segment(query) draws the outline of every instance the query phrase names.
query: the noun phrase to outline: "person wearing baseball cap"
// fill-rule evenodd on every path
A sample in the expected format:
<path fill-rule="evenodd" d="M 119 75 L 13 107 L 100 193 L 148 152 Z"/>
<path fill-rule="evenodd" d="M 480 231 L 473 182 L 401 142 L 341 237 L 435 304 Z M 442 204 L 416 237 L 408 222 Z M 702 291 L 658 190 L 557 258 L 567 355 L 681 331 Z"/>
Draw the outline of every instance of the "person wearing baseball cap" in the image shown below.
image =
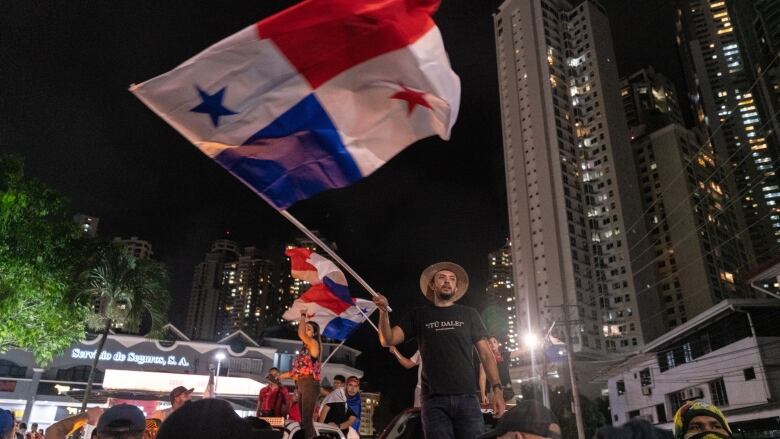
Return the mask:
<path fill-rule="evenodd" d="M 468 275 L 460 265 L 450 262 L 439 262 L 428 267 L 421 273 L 419 285 L 422 294 L 430 303 L 412 310 L 403 317 L 397 326 L 390 327 L 387 298 L 380 294 L 372 299 L 380 311 L 379 328 L 380 343 L 385 347 L 394 346 L 415 337 L 420 351 L 422 367 L 422 393 L 421 416 L 425 439 L 446 439 L 458 437 L 475 437 L 484 431 L 484 425 L 472 360 L 472 351 L 476 348 L 490 384 L 500 392 L 503 388 L 499 378 L 496 361 L 487 340 L 487 331 L 476 309 L 455 303 L 467 292 L 469 282 Z M 503 398 L 494 398 L 493 407 L 497 416 L 501 416 L 506 408 Z"/>
<path fill-rule="evenodd" d="M 120 404 L 112 407 L 105 411 L 100 417 L 98 421 L 96 430 L 98 439 L 142 439 L 146 428 L 146 421 L 143 413 L 138 407 L 127 404 Z"/>
<path fill-rule="evenodd" d="M 680 439 L 719 439 L 732 438 L 732 432 L 728 423 L 724 415 L 716 406 L 700 401 L 689 401 L 679 408 L 674 417 L 673 428 L 675 438 Z"/>
<path fill-rule="evenodd" d="M 236 412 L 229 402 L 221 399 L 207 398 L 186 404 L 171 414 L 167 420 L 161 425 L 156 439 L 282 439 L 283 431 L 264 429 L 258 430 L 253 428 L 249 421 L 242 419 Z"/>
<path fill-rule="evenodd" d="M 16 427 L 14 415 L 8 410 L 0 409 L 0 439 L 14 439 L 16 434 Z"/>
<path fill-rule="evenodd" d="M 538 402 L 530 400 L 525 400 L 520 402 L 512 409 L 506 412 L 501 418 L 494 429 L 477 437 L 477 439 L 487 439 L 491 438 L 504 439 L 561 439 L 561 430 L 555 415 L 548 409 Z"/>
<path fill-rule="evenodd" d="M 177 386 L 170 392 L 169 399 L 171 404 L 171 408 L 156 411 L 148 418 L 153 419 L 158 419 L 162 422 L 173 412 L 177 410 L 186 403 L 191 400 L 191 395 L 194 391 L 194 388 L 187 389 L 185 386 Z"/>

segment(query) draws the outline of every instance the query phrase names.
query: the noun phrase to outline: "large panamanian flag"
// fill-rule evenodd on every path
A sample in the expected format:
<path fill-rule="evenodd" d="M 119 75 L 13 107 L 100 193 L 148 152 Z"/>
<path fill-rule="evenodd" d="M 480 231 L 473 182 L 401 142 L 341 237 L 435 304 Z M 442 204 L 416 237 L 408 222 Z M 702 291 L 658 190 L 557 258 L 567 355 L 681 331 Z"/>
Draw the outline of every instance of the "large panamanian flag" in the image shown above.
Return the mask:
<path fill-rule="evenodd" d="M 312 251 L 305 248 L 292 248 L 285 251 L 291 262 L 291 273 L 293 277 L 310 283 L 311 287 L 293 302 L 293 306 L 284 313 L 283 318 L 290 321 L 298 320 L 302 310 L 306 310 L 308 319 L 317 323 L 320 327 L 323 335 L 331 339 L 346 340 L 366 319 L 376 308 L 375 304 L 370 300 L 352 298 L 349 292 L 346 279 L 344 275 L 333 262 Z"/>
<path fill-rule="evenodd" d="M 447 141 L 458 114 L 461 81 L 451 69 L 439 30 L 431 18 L 440 0 L 306 0 L 224 39 L 169 72 L 130 88 L 134 94 L 180 133 L 280 211 L 301 200 L 328 189 L 344 187 L 372 173 L 414 141 L 436 134 Z"/>

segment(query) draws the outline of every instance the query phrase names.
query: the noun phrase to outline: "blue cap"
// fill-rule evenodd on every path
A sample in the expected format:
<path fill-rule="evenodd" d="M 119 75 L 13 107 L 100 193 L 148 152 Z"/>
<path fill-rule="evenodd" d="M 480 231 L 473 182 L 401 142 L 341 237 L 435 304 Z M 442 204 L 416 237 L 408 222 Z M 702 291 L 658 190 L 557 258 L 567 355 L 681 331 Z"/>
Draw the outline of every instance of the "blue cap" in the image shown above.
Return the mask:
<path fill-rule="evenodd" d="M 7 433 L 13 429 L 15 421 L 12 413 L 8 410 L 0 409 L 0 437 L 4 437 Z"/>
<path fill-rule="evenodd" d="M 100 417 L 96 429 L 98 433 L 111 432 L 136 431 L 145 431 L 146 425 L 144 414 L 138 407 L 127 404 L 120 404 L 112 407 L 105 411 Z"/>

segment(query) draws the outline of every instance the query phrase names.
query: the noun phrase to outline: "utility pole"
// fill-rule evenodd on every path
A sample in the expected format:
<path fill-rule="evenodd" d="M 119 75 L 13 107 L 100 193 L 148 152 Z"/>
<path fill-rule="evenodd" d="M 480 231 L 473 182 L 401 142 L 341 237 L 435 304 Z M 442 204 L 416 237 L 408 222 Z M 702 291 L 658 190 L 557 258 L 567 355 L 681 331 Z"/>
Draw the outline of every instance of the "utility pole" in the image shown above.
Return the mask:
<path fill-rule="evenodd" d="M 570 323 L 568 309 L 569 305 L 564 304 L 560 306 L 563 313 L 565 328 L 565 340 L 571 385 L 572 394 L 574 406 L 574 411 L 578 435 L 578 439 L 585 439 L 584 425 L 581 410 L 578 387 L 576 380 L 574 369 L 574 360 L 571 345 Z"/>
<path fill-rule="evenodd" d="M 547 355 L 547 351 L 546 350 L 550 342 L 549 338 L 552 331 L 556 323 L 554 320 L 541 342 L 543 359 L 542 366 L 541 382 L 542 384 L 542 398 L 543 404 L 546 408 L 551 409 L 548 380 Z"/>
<path fill-rule="evenodd" d="M 543 404 L 546 408 L 550 409 L 550 402 L 549 387 L 547 377 L 547 357 L 545 349 L 546 347 L 546 340 L 544 340 L 542 344 L 542 350 L 543 360 L 541 380 L 542 390 L 542 400 Z"/>

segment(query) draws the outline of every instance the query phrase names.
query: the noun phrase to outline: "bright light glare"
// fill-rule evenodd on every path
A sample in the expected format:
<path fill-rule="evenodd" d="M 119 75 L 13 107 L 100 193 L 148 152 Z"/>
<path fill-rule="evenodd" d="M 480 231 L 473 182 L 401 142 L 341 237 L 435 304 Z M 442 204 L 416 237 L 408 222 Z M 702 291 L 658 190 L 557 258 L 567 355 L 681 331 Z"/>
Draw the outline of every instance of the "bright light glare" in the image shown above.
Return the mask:
<path fill-rule="evenodd" d="M 526 347 L 530 348 L 531 349 L 535 349 L 538 345 L 539 341 L 536 335 L 532 333 L 528 333 L 523 336 L 523 341 Z"/>
<path fill-rule="evenodd" d="M 219 360 L 224 360 L 226 357 L 224 353 L 220 352 L 215 355 L 215 358 Z"/>

